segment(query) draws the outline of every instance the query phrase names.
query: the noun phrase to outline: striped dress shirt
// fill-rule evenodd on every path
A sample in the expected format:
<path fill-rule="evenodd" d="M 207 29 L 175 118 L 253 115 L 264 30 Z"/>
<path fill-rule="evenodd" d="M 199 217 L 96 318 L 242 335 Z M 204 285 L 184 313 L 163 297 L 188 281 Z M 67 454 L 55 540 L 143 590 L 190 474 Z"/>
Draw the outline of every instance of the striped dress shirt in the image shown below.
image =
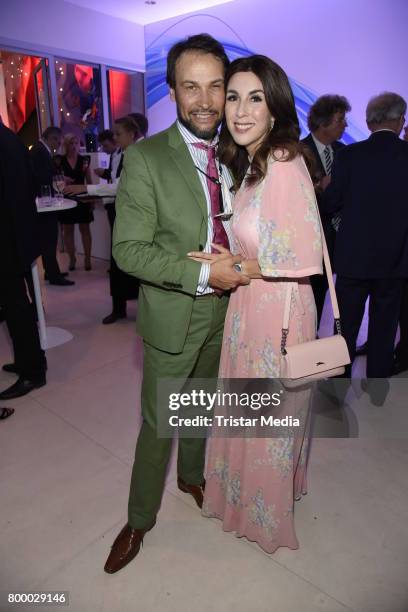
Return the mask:
<path fill-rule="evenodd" d="M 211 245 L 213 238 L 213 221 L 211 211 L 211 201 L 205 174 L 207 171 L 208 158 L 205 150 L 195 147 L 193 143 L 201 143 L 207 145 L 216 145 L 218 142 L 218 134 L 210 143 L 199 138 L 193 134 L 183 125 L 177 120 L 177 126 L 192 158 L 193 164 L 199 167 L 202 171 L 196 170 L 204 192 L 207 204 L 207 241 L 202 252 L 211 253 Z M 208 283 L 210 272 L 210 265 L 204 262 L 201 268 L 196 295 L 203 295 L 214 292 Z M 216 160 L 218 172 L 220 177 L 221 183 L 224 183 L 224 189 L 222 190 L 224 202 L 224 208 L 226 208 L 225 195 L 225 191 L 230 190 L 233 184 L 232 178 L 227 168 Z M 233 252 L 233 238 L 229 220 L 222 222 L 229 240 L 231 252 Z"/>

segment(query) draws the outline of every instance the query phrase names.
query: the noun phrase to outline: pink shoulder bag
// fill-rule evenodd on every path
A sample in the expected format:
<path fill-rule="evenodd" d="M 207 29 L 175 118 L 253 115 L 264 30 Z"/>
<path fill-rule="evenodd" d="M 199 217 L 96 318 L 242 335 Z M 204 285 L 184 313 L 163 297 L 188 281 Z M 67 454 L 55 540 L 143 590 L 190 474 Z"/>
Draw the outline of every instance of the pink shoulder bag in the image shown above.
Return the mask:
<path fill-rule="evenodd" d="M 344 373 L 346 365 L 350 364 L 350 358 L 346 342 L 341 333 L 340 314 L 334 285 L 331 265 L 326 242 L 320 218 L 318 211 L 323 248 L 323 257 L 328 280 L 329 290 L 335 322 L 337 333 L 333 336 L 315 340 L 287 347 L 286 343 L 289 330 L 290 309 L 292 296 L 298 291 L 298 285 L 296 281 L 287 283 L 287 288 L 284 311 L 281 343 L 280 378 L 284 380 L 284 385 L 288 388 L 293 388 L 304 385 L 315 380 L 336 376 Z"/>

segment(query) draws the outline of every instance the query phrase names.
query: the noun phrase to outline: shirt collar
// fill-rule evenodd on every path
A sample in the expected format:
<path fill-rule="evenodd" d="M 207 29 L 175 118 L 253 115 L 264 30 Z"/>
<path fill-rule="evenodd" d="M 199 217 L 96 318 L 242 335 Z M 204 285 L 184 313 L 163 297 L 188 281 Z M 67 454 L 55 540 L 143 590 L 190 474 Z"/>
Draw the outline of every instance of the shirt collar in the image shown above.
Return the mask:
<path fill-rule="evenodd" d="M 312 133 L 311 135 L 318 150 L 319 154 L 321 154 L 323 153 L 326 146 L 331 150 L 332 150 L 332 146 L 329 144 L 330 145 L 326 145 L 320 142 Z"/>
<path fill-rule="evenodd" d="M 196 136 L 177 119 L 177 127 L 182 137 L 186 144 L 190 144 L 201 143 L 207 146 L 214 146 L 218 144 L 219 138 L 218 131 L 214 138 L 211 142 L 201 139 Z"/>

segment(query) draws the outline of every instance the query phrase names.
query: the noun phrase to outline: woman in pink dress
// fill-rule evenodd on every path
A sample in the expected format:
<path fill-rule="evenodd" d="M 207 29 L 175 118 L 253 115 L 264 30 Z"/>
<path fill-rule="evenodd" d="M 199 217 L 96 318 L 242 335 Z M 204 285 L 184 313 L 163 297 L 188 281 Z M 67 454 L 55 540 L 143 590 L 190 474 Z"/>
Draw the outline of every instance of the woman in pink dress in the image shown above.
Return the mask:
<path fill-rule="evenodd" d="M 232 223 L 235 252 L 243 256 L 241 272 L 252 280 L 249 285 L 241 285 L 232 293 L 226 318 L 220 366 L 220 378 L 277 378 L 280 374 L 280 347 L 284 305 L 288 281 L 297 281 L 297 289 L 292 297 L 287 345 L 302 343 L 316 338 L 316 311 L 309 276 L 322 273 L 322 245 L 314 190 L 303 156 L 302 146 L 299 142 L 300 131 L 292 93 L 286 74 L 277 64 L 262 55 L 234 60 L 227 71 L 226 122 L 220 141 L 220 158 L 231 170 L 240 186 L 234 201 Z M 209 440 L 203 515 L 223 520 L 223 529 L 257 542 L 265 551 L 271 553 L 281 546 L 298 549 L 293 519 L 294 501 L 306 492 L 306 477 L 310 391 L 304 390 L 290 394 L 290 413 L 301 418 L 303 429 L 295 435 L 271 438 L 213 437 Z M 219 247 L 220 255 L 200 255 L 210 264 L 225 253 Z"/>

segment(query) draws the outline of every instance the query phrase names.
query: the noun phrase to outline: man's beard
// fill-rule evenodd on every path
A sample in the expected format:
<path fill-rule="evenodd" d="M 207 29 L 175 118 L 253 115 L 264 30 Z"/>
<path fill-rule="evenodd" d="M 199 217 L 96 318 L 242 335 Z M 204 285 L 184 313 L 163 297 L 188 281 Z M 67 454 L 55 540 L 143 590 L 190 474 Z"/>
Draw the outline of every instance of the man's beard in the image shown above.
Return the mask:
<path fill-rule="evenodd" d="M 198 138 L 203 140 L 210 141 L 215 137 L 218 131 L 218 128 L 221 123 L 221 118 L 217 122 L 213 128 L 204 130 L 200 130 L 195 124 L 181 116 L 178 106 L 177 107 L 177 117 L 181 124 L 185 127 L 193 134 Z"/>

